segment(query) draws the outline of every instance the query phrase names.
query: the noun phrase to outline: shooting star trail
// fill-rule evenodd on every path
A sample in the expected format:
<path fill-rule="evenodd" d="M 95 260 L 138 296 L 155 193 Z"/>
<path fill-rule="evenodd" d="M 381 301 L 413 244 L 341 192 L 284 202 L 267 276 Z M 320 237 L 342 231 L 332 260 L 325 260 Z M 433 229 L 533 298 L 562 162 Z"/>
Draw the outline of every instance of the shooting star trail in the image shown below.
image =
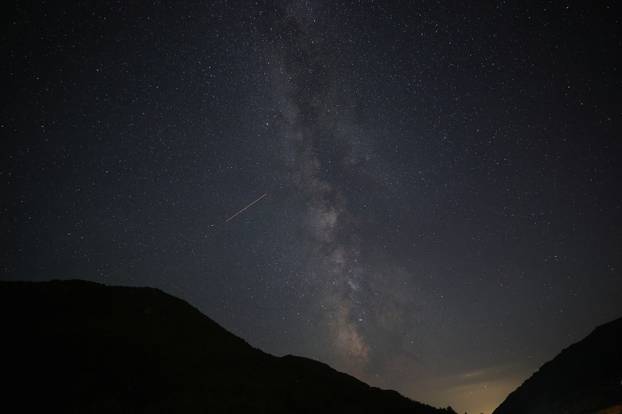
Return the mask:
<path fill-rule="evenodd" d="M 226 218 L 225 223 L 229 222 L 230 221 L 237 216 L 242 213 L 246 210 L 252 206 L 257 203 L 265 197 L 267 196 L 267 193 L 264 193 L 264 194 L 237 212 L 227 219 Z"/>

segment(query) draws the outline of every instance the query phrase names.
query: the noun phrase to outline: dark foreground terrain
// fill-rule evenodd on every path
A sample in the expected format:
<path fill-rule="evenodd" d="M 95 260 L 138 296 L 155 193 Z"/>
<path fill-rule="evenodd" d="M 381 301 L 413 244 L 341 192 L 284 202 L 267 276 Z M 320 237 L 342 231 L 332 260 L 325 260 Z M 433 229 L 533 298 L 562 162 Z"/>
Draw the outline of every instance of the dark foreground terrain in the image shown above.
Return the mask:
<path fill-rule="evenodd" d="M 622 317 L 597 328 L 587 337 L 565 349 L 556 357 L 545 364 L 516 390 L 495 410 L 493 414 L 586 414 L 591 413 L 614 414 L 622 414 Z"/>
<path fill-rule="evenodd" d="M 395 392 L 371 387 L 322 363 L 295 356 L 275 357 L 253 348 L 241 339 L 231 334 L 187 303 L 155 289 L 145 288 L 110 287 L 82 281 L 54 281 L 40 283 L 18 282 L 0 282 L 0 318 L 2 329 L 2 374 L 8 384 L 3 388 L 3 406 L 16 406 L 15 412 L 116 413 L 410 413 L 429 414 L 454 413 L 411 401 Z"/>

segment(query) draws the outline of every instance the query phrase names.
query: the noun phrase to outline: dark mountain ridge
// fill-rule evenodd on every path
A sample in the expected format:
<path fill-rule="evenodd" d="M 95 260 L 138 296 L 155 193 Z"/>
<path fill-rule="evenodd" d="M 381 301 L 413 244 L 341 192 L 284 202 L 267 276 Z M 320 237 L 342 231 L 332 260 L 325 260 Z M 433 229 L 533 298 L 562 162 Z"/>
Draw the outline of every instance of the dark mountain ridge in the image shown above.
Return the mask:
<path fill-rule="evenodd" d="M 598 413 L 617 414 L 622 413 L 622 318 L 621 318 L 598 327 L 584 339 L 568 347 L 552 360 L 546 363 L 507 398 L 492 414 L 543 414 L 547 413 L 578 414 Z"/>
<path fill-rule="evenodd" d="M 210 412 L 243 413 L 373 413 L 452 414 L 452 409 L 438 409 L 407 399 L 396 392 L 378 389 L 316 361 L 295 356 L 275 357 L 252 347 L 214 322 L 184 301 L 152 288 L 110 287 L 94 283 L 74 280 L 43 282 L 0 282 L 0 312 L 2 323 L 3 373 L 9 384 L 4 390 L 5 403 L 20 407 L 19 412 L 115 413 L 205 413 Z"/>

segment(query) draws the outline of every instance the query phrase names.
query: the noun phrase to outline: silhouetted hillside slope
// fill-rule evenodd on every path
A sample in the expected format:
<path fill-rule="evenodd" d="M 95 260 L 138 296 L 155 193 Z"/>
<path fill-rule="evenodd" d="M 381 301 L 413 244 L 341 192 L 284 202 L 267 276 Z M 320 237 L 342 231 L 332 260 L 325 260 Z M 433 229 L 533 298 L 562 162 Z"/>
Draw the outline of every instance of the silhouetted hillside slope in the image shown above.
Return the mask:
<path fill-rule="evenodd" d="M 606 413 L 617 414 L 622 412 L 622 317 L 597 328 L 587 337 L 565 349 L 555 358 L 544 365 L 518 388 L 495 410 L 494 414 L 545 414 Z"/>
<path fill-rule="evenodd" d="M 10 383 L 3 390 L 3 405 L 18 403 L 19 410 L 14 412 L 133 413 L 349 413 L 394 412 L 430 414 L 450 413 L 409 400 L 395 392 L 374 388 L 316 361 L 292 356 L 278 358 L 259 351 L 225 330 L 185 302 L 155 289 L 145 288 L 110 287 L 82 281 L 55 281 L 39 283 L 17 282 L 0 282 L 0 307 L 2 334 L 3 377 Z"/>

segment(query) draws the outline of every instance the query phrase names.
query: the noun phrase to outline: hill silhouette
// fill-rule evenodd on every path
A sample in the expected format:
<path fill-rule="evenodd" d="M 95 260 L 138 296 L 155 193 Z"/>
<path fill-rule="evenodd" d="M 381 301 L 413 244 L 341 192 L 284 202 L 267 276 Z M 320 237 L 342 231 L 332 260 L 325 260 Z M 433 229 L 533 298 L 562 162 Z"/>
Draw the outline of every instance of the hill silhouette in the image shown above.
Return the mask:
<path fill-rule="evenodd" d="M 546 363 L 509 396 L 492 414 L 545 414 L 555 413 L 572 414 L 587 413 L 618 414 L 622 413 L 622 318 L 598 327 L 587 337 L 565 349 L 552 360 Z"/>
<path fill-rule="evenodd" d="M 243 340 L 227 331 L 184 301 L 152 288 L 110 287 L 85 281 L 52 281 L 48 282 L 0 282 L 0 306 L 2 333 L 3 377 L 8 380 L 3 390 L 5 407 L 9 404 L 20 408 L 18 412 L 114 413 L 373 413 L 450 414 L 452 409 L 437 409 L 408 399 L 395 392 L 375 388 L 319 362 L 295 356 L 275 357 L 252 347 Z"/>

